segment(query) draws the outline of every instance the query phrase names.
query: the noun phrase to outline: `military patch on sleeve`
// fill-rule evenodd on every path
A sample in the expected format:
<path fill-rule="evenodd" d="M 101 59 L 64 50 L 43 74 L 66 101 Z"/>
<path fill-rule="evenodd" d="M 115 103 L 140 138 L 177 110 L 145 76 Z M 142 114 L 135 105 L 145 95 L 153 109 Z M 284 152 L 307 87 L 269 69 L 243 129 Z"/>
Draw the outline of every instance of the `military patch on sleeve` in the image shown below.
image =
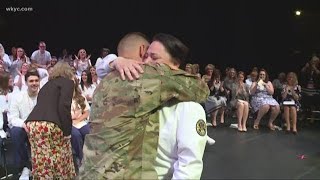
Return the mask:
<path fill-rule="evenodd" d="M 206 134 L 206 124 L 204 120 L 200 119 L 199 119 L 196 124 L 196 129 L 197 133 L 201 136 L 205 136 Z"/>

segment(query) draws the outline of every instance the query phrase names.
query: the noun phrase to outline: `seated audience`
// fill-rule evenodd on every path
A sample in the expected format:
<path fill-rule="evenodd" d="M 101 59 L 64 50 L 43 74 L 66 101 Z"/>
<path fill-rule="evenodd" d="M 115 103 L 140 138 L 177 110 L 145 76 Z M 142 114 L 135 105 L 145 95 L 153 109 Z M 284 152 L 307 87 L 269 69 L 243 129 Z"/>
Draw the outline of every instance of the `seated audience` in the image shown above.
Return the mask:
<path fill-rule="evenodd" d="M 297 132 L 297 111 L 299 110 L 300 104 L 299 100 L 301 96 L 301 88 L 299 84 L 298 86 L 298 82 L 297 75 L 293 72 L 288 72 L 286 80 L 286 84 L 283 85 L 283 89 L 282 94 L 283 101 L 282 103 L 284 112 L 284 116 L 286 123 L 286 130 L 288 133 L 291 129 L 292 126 L 292 131 L 295 135 Z"/>
<path fill-rule="evenodd" d="M 192 67 L 192 74 L 193 74 L 199 77 L 200 78 L 201 78 L 201 74 L 198 72 L 200 71 L 199 64 L 193 64 Z"/>
<path fill-rule="evenodd" d="M 208 86 L 210 90 L 210 94 L 205 104 L 206 113 L 210 113 L 211 114 L 211 118 L 212 126 L 215 127 L 217 126 L 216 118 L 219 110 L 220 114 L 220 123 L 224 123 L 224 115 L 226 104 L 227 99 L 226 98 L 224 95 L 225 91 L 222 85 L 222 83 L 220 79 L 220 71 L 216 69 L 213 73 L 211 77 L 211 79 L 208 83 Z"/>
<path fill-rule="evenodd" d="M 92 83 L 96 86 L 100 83 L 100 81 L 98 77 L 96 72 L 96 68 L 94 66 L 90 66 L 89 69 L 92 79 Z"/>
<path fill-rule="evenodd" d="M 320 89 L 320 69 L 319 65 L 320 65 L 319 59 L 317 56 L 313 56 L 310 61 L 306 63 L 306 64 L 301 70 L 301 86 L 309 89 Z"/>
<path fill-rule="evenodd" d="M 205 68 L 205 75 L 202 76 L 202 80 L 206 82 L 207 84 L 211 79 L 211 77 L 213 72 L 215 68 L 216 67 L 212 64 L 208 64 Z"/>
<path fill-rule="evenodd" d="M 231 89 L 232 95 L 232 97 L 230 103 L 231 107 L 236 109 L 238 122 L 238 131 L 245 132 L 247 131 L 246 123 L 248 118 L 249 112 L 249 89 L 247 85 L 244 82 L 245 75 L 244 72 L 240 71 L 238 73 L 237 83 L 236 81 L 235 86 L 232 86 L 232 91 Z"/>
<path fill-rule="evenodd" d="M 85 49 L 80 49 L 77 56 L 75 55 L 74 65 L 73 65 L 76 69 L 77 75 L 80 76 L 83 71 L 87 69 L 91 66 L 92 66 L 91 61 L 90 59 L 91 55 L 87 55 L 87 53 Z"/>
<path fill-rule="evenodd" d="M 42 42 L 39 42 L 39 49 L 33 52 L 31 56 L 31 60 L 32 64 L 36 65 L 38 68 L 42 68 L 46 69 L 48 65 L 49 65 L 51 60 L 51 56 L 50 52 L 46 50 L 46 43 L 44 41 L 40 41 Z"/>
<path fill-rule="evenodd" d="M 272 83 L 269 81 L 269 77 L 266 71 L 267 70 L 261 69 L 259 73 L 259 78 L 257 82 L 253 82 L 251 88 L 250 87 L 250 92 L 252 96 L 251 103 L 252 109 L 253 107 L 254 112 L 257 112 L 256 120 L 255 118 L 253 129 L 259 129 L 259 126 L 261 118 L 270 110 L 271 114 L 269 119 L 268 126 L 270 130 L 275 130 L 275 128 L 273 124 L 273 122 L 277 117 L 280 111 L 279 103 L 272 97 L 274 90 Z"/>
<path fill-rule="evenodd" d="M 31 62 L 29 58 L 27 56 L 23 48 L 19 47 L 17 49 L 17 55 L 15 59 L 13 59 L 12 64 L 10 68 L 10 73 L 14 79 L 19 73 L 18 72 L 21 68 L 24 63 L 31 64 Z"/>
<path fill-rule="evenodd" d="M 278 74 L 278 78 L 277 78 L 272 81 L 272 83 L 274 87 L 274 93 L 273 97 L 279 102 L 280 102 L 282 98 L 281 95 L 283 88 L 283 86 L 286 81 L 286 74 L 283 72 L 282 72 Z"/>
<path fill-rule="evenodd" d="M 10 72 L 9 71 L 11 65 L 11 61 L 9 57 L 5 52 L 5 50 L 3 46 L 2 45 L 1 43 L 0 45 L 0 64 L 2 64 L 6 72 Z"/>
<path fill-rule="evenodd" d="M 88 70 L 84 70 L 81 75 L 80 86 L 81 92 L 82 90 L 82 96 L 83 94 L 86 98 L 89 104 L 90 105 L 91 105 L 93 94 L 93 93 L 96 88 L 97 87 L 93 84 L 92 79 L 92 77 L 90 71 Z"/>
<path fill-rule="evenodd" d="M 250 88 L 252 84 L 252 83 L 256 81 L 258 76 L 258 71 L 256 70 L 252 70 L 254 71 L 251 71 L 250 76 L 245 80 L 245 84 L 249 87 L 250 90 Z"/>
<path fill-rule="evenodd" d="M 192 74 L 192 64 L 188 63 L 187 65 L 186 63 L 185 70 L 186 72 L 190 74 Z"/>
<path fill-rule="evenodd" d="M 81 93 L 78 80 L 75 77 L 74 81 L 75 83 L 74 90 L 71 107 L 72 125 L 73 123 L 71 134 L 71 141 L 72 147 L 74 151 L 76 170 L 77 171 L 81 164 L 81 163 L 83 156 L 83 148 L 85 135 L 89 133 L 90 132 L 90 128 L 87 119 L 88 121 L 90 107 L 86 99 Z"/>
<path fill-rule="evenodd" d="M 232 87 L 237 81 L 237 76 L 235 68 L 230 68 L 227 75 L 223 81 L 223 86 L 226 91 L 227 100 L 230 102 L 232 93 L 231 90 L 233 89 Z"/>
<path fill-rule="evenodd" d="M 27 134 L 24 128 L 24 123 L 33 109 L 37 102 L 37 98 L 39 89 L 39 82 L 40 80 L 38 72 L 36 69 L 30 69 L 25 75 L 25 79 L 27 87 L 27 91 L 22 91 L 16 94 L 14 99 L 13 97 L 9 109 L 8 120 L 9 122 L 11 139 L 13 144 L 14 164 L 15 165 L 14 169 L 14 173 L 18 173 L 22 171 L 20 178 L 23 179 L 29 179 L 31 166 L 30 157 L 29 155 L 30 151 L 30 145 L 28 139 Z"/>
<path fill-rule="evenodd" d="M 14 89 L 12 89 L 16 92 L 17 91 L 26 91 L 28 89 L 28 85 L 27 87 L 25 79 L 25 74 L 26 74 L 29 68 L 29 64 L 27 63 L 23 63 L 20 70 L 18 72 L 17 70 L 18 74 L 14 79 Z"/>

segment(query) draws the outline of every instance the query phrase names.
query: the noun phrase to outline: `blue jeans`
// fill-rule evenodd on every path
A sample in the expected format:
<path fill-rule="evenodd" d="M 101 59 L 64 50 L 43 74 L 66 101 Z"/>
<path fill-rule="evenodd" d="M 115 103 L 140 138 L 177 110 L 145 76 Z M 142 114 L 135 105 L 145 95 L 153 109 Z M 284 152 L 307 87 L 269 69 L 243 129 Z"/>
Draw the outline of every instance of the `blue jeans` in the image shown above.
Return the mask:
<path fill-rule="evenodd" d="M 12 127 L 10 131 L 11 138 L 13 145 L 13 151 L 15 157 L 14 161 L 15 166 L 18 168 L 29 167 L 27 168 L 31 169 L 31 162 L 29 158 L 30 158 L 31 151 L 30 146 L 27 135 L 26 131 L 23 128 L 19 127 Z"/>
<path fill-rule="evenodd" d="M 85 135 L 89 133 L 90 132 L 90 128 L 89 124 L 86 124 L 86 125 L 79 129 L 72 127 L 71 138 L 71 144 L 74 151 L 74 155 L 81 161 L 83 157 L 83 148 Z"/>

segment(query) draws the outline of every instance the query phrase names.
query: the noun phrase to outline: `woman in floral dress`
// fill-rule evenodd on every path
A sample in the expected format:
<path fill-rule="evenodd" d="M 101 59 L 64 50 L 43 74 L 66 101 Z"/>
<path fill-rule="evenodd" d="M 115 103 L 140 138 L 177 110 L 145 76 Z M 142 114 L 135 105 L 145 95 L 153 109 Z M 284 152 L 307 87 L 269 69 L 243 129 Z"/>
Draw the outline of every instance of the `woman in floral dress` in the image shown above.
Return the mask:
<path fill-rule="evenodd" d="M 74 166 L 70 139 L 71 137 L 72 124 L 71 111 L 71 107 L 74 85 L 73 79 L 74 75 L 68 63 L 64 62 L 58 62 L 53 68 L 49 81 L 40 89 L 36 105 L 25 122 L 24 127 L 27 133 L 31 148 L 32 170 L 33 179 L 73 179 L 75 176 L 75 168 Z"/>

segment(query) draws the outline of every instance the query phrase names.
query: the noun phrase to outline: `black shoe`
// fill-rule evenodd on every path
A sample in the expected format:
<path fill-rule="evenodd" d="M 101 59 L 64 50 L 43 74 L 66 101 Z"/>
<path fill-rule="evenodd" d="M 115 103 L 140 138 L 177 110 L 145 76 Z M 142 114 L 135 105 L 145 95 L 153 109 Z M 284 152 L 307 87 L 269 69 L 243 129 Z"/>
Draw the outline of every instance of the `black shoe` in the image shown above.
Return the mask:
<path fill-rule="evenodd" d="M 290 130 L 285 130 L 285 134 L 290 134 Z"/>

